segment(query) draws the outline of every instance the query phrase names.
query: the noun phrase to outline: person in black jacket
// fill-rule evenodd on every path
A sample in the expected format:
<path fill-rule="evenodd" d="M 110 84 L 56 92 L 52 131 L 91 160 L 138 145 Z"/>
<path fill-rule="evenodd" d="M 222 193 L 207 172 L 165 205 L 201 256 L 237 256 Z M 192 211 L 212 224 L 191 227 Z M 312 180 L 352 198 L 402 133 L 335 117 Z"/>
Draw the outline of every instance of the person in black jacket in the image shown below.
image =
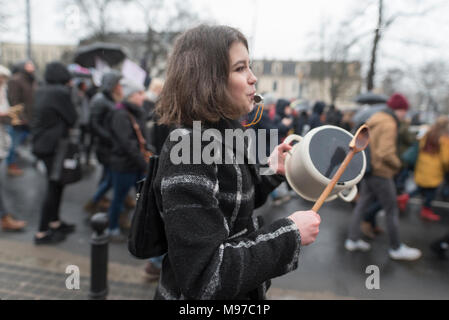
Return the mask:
<path fill-rule="evenodd" d="M 49 176 L 52 170 L 53 163 L 58 142 L 63 137 L 68 137 L 69 129 L 75 125 L 77 118 L 77 113 L 75 107 L 72 102 L 70 88 L 71 75 L 65 66 L 57 61 L 46 66 L 45 77 L 46 84 L 37 90 L 35 96 L 35 101 L 33 107 L 33 115 L 32 130 L 33 152 L 39 159 L 43 161 L 47 170 L 48 182 L 48 186 L 41 211 L 41 215 L 38 233 L 34 236 L 35 244 L 47 244 L 59 242 L 65 239 L 65 235 L 74 231 L 75 226 L 61 221 L 59 217 L 59 209 L 64 186 L 57 181 L 50 180 Z"/>
<path fill-rule="evenodd" d="M 103 198 L 112 187 L 112 178 L 110 168 L 110 159 L 113 142 L 107 119 L 110 117 L 110 113 L 115 109 L 116 104 L 123 100 L 123 95 L 122 87 L 120 83 L 122 76 L 120 72 L 112 71 L 107 73 L 103 76 L 101 92 L 97 93 L 92 99 L 90 103 L 90 121 L 92 137 L 95 141 L 97 159 L 103 167 L 103 171 L 98 188 L 92 199 L 84 206 L 84 210 L 92 214 L 96 213 L 100 210 L 105 210 L 109 206 L 108 201 Z"/>
<path fill-rule="evenodd" d="M 110 160 L 110 165 L 114 194 L 112 202 L 109 210 L 109 228 L 108 230 L 111 240 L 119 242 L 127 239 L 121 234 L 119 226 L 119 218 L 120 214 L 124 208 L 124 202 L 129 191 L 138 181 L 142 179 L 147 166 L 147 162 L 143 150 L 147 151 L 148 147 L 146 141 L 146 116 L 143 107 L 145 96 L 144 87 L 125 79 L 121 81 L 124 99 L 111 114 L 108 120 L 113 143 Z"/>
<path fill-rule="evenodd" d="M 317 102 L 316 102 L 313 108 L 313 112 L 309 120 L 310 130 L 324 125 L 324 124 L 321 119 L 325 108 L 326 108 L 326 106 L 324 102 L 319 101 Z"/>
<path fill-rule="evenodd" d="M 292 147 L 285 144 L 276 147 L 269 161 L 273 175 L 260 175 L 257 165 L 236 159 L 247 152 L 225 138 L 227 131 L 238 135 L 244 131 L 239 119 L 254 109 L 257 80 L 250 68 L 247 39 L 238 30 L 225 26 L 210 26 L 202 25 L 187 31 L 177 39 L 167 69 L 166 81 L 156 111 L 160 117 L 160 123 L 177 126 L 163 147 L 154 184 L 154 189 L 158 207 L 164 223 L 168 247 L 167 255 L 163 258 L 162 269 L 155 299 L 263 299 L 268 288 L 270 279 L 283 275 L 297 268 L 301 246 L 311 244 L 317 236 L 320 218 L 314 211 L 297 212 L 286 218 L 262 227 L 254 214 L 254 209 L 263 205 L 269 193 L 283 181 L 285 155 Z M 209 163 L 211 151 L 208 139 L 199 139 L 203 133 L 198 127 L 198 121 L 215 142 L 214 161 Z"/>

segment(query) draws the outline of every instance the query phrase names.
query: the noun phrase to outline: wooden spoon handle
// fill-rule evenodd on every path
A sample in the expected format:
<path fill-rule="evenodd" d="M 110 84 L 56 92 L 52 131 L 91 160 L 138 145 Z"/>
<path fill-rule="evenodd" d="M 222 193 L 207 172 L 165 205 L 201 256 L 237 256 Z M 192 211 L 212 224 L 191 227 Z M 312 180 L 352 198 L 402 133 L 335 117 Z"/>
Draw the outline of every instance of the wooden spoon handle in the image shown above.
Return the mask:
<path fill-rule="evenodd" d="M 355 153 L 353 149 L 351 149 L 344 160 L 332 179 L 316 202 L 311 211 L 318 212 L 321 207 L 326 199 L 327 199 L 331 191 L 332 191 L 336 184 L 339 180 L 346 169 L 346 168 L 352 159 Z"/>

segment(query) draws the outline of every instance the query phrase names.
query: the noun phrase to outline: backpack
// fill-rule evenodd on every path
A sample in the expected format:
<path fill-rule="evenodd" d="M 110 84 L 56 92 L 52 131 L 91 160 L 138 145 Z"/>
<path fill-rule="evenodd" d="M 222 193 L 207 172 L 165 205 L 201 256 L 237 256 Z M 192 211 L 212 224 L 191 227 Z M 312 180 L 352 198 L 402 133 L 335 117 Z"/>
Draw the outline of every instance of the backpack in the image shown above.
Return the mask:
<path fill-rule="evenodd" d="M 146 178 L 138 183 L 136 205 L 131 224 L 128 240 L 128 249 L 131 254 L 137 258 L 144 259 L 161 256 L 167 252 L 167 244 L 164 223 L 157 205 L 157 198 L 154 187 L 154 183 L 156 176 L 159 163 L 159 156 L 152 156 L 149 161 Z"/>

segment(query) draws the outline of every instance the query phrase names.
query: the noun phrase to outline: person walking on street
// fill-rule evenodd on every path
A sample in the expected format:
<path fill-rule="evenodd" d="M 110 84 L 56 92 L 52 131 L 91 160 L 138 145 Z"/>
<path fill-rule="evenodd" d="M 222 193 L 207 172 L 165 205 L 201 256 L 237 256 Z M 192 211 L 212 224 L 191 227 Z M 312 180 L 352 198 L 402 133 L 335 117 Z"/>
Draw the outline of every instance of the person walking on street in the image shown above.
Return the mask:
<path fill-rule="evenodd" d="M 12 142 L 7 159 L 6 159 L 8 175 L 13 177 L 23 175 L 23 170 L 18 167 L 16 161 L 16 148 L 23 143 L 30 133 L 29 125 L 32 119 L 32 109 L 34 93 L 36 87 L 35 74 L 35 67 L 32 61 L 27 61 L 16 66 L 16 72 L 13 74 L 8 83 L 8 98 L 11 108 L 22 104 L 23 110 L 20 115 L 20 121 L 16 123 L 11 123 L 10 132 Z"/>
<path fill-rule="evenodd" d="M 110 205 L 109 201 L 105 198 L 106 193 L 112 188 L 112 177 L 110 167 L 110 160 L 113 141 L 108 121 L 110 114 L 115 108 L 117 103 L 121 102 L 123 98 L 123 91 L 120 82 L 122 74 L 116 71 L 112 71 L 103 75 L 101 92 L 97 93 L 91 100 L 90 117 L 91 130 L 92 136 L 95 140 L 96 152 L 97 158 L 103 168 L 102 177 L 96 192 L 91 200 L 84 206 L 84 210 L 90 214 L 94 214 L 100 211 L 108 209 Z"/>
<path fill-rule="evenodd" d="M 237 155 L 245 151 L 225 142 L 225 133 L 234 130 L 244 130 L 239 120 L 255 108 L 256 78 L 250 68 L 248 42 L 242 33 L 231 27 L 202 25 L 187 31 L 177 39 L 168 65 L 165 85 L 157 109 L 161 123 L 178 126 L 166 142 L 159 159 L 159 165 L 154 183 L 156 199 L 164 222 L 168 246 L 168 251 L 162 262 L 162 272 L 156 292 L 155 299 L 263 299 L 272 279 L 297 269 L 301 247 L 313 243 L 319 232 L 320 216 L 312 211 L 298 212 L 263 227 L 253 211 L 266 202 L 268 194 L 284 180 L 285 169 L 283 165 L 286 153 L 293 148 L 285 143 L 277 147 L 268 160 L 274 175 L 259 175 L 258 165 L 237 162 Z M 196 141 L 194 137 L 200 135 L 198 121 L 203 129 L 208 128 L 216 141 L 222 148 L 215 149 L 215 161 L 210 165 L 202 161 L 198 164 L 182 163 L 173 159 L 179 151 L 179 137 L 185 142 L 190 155 L 207 153 L 208 143 Z M 201 149 L 195 150 L 195 145 L 199 142 Z M 225 165 L 224 158 L 233 160 Z"/>
<path fill-rule="evenodd" d="M 35 236 L 34 240 L 36 245 L 56 243 L 65 240 L 66 235 L 75 230 L 75 225 L 66 223 L 60 220 L 60 205 L 63 194 L 64 186 L 59 181 L 55 181 L 50 178 L 51 173 L 58 143 L 61 138 L 68 137 L 70 128 L 74 126 L 77 120 L 77 113 L 75 107 L 72 102 L 70 88 L 71 74 L 64 65 L 58 62 L 48 63 L 45 72 L 45 78 L 46 84 L 39 88 L 36 92 L 33 110 L 32 136 L 33 138 L 33 152 L 39 159 L 43 161 L 47 170 L 47 182 L 48 186 L 41 210 L 40 222 L 38 231 Z"/>
<path fill-rule="evenodd" d="M 449 117 L 445 116 L 440 116 L 435 123 L 420 141 L 418 157 L 414 173 L 415 182 L 420 192 L 424 199 L 424 203 L 420 214 L 422 218 L 431 221 L 438 221 L 442 218 L 432 211 L 431 204 L 435 197 L 438 187 L 443 183 L 445 175 L 449 168 Z"/>
<path fill-rule="evenodd" d="M 345 248 L 350 251 L 358 250 L 367 251 L 371 248 L 370 244 L 361 239 L 360 223 L 367 208 L 376 198 L 379 202 L 386 213 L 387 230 L 390 244 L 389 255 L 391 259 L 400 260 L 415 260 L 421 258 L 421 251 L 401 243 L 399 235 L 399 213 L 396 189 L 393 178 L 401 167 L 401 162 L 397 154 L 397 142 L 399 121 L 404 118 L 409 107 L 408 101 L 403 95 L 396 93 L 389 99 L 388 104 L 389 108 L 385 111 L 375 113 L 366 123 L 370 129 L 370 143 L 371 165 L 372 169 L 370 174 L 365 176 L 361 183 L 360 197 L 357 202 L 350 222 L 348 238 L 345 243 Z"/>
<path fill-rule="evenodd" d="M 129 80 L 122 80 L 121 83 L 123 90 L 124 99 L 110 115 L 109 119 L 111 136 L 113 139 L 113 145 L 110 160 L 110 165 L 114 194 L 112 202 L 109 210 L 109 226 L 108 233 L 112 241 L 123 242 L 127 239 L 121 232 L 119 226 L 119 221 L 120 213 L 123 211 L 126 197 L 131 188 L 136 185 L 139 180 L 143 179 L 147 166 L 147 160 L 143 151 L 147 152 L 148 148 L 146 144 L 146 115 L 143 108 L 145 97 L 145 88 Z"/>
<path fill-rule="evenodd" d="M 11 75 L 10 71 L 5 67 L 0 65 L 0 164 L 7 155 L 11 144 L 11 140 L 6 128 L 6 125 L 10 123 L 11 119 L 8 113 L 9 107 L 7 96 L 7 91 L 6 86 L 8 79 Z M 27 226 L 25 221 L 16 220 L 12 215 L 7 213 L 4 204 L 2 192 L 2 178 L 0 176 L 0 223 L 3 231 L 21 231 Z"/>

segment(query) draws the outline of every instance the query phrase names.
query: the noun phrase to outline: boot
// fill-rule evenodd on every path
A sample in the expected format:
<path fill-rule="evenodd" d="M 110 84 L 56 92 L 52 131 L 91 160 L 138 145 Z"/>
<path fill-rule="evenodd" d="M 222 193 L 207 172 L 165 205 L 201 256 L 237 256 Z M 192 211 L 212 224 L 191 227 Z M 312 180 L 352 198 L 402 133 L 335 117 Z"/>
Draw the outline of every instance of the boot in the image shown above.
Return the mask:
<path fill-rule="evenodd" d="M 125 199 L 125 206 L 127 209 L 131 209 L 135 208 L 136 204 L 135 198 L 134 200 L 131 196 L 128 195 Z"/>
<path fill-rule="evenodd" d="M 397 195 L 397 199 L 398 207 L 401 212 L 405 210 L 407 206 L 408 202 L 410 198 L 411 197 L 407 194 L 403 194 L 398 196 Z"/>
<path fill-rule="evenodd" d="M 433 221 L 435 222 L 440 220 L 441 218 L 441 217 L 433 212 L 430 208 L 424 207 L 421 210 L 421 218 L 422 218 L 426 220 Z"/>
<path fill-rule="evenodd" d="M 15 220 L 10 214 L 4 216 L 1 220 L 1 226 L 3 231 L 7 231 L 14 232 L 22 231 L 25 227 L 26 226 L 26 222 L 25 221 Z"/>
<path fill-rule="evenodd" d="M 7 172 L 9 176 L 14 177 L 18 177 L 23 175 L 23 170 L 19 168 L 16 164 L 10 164 L 12 165 L 8 165 Z"/>

